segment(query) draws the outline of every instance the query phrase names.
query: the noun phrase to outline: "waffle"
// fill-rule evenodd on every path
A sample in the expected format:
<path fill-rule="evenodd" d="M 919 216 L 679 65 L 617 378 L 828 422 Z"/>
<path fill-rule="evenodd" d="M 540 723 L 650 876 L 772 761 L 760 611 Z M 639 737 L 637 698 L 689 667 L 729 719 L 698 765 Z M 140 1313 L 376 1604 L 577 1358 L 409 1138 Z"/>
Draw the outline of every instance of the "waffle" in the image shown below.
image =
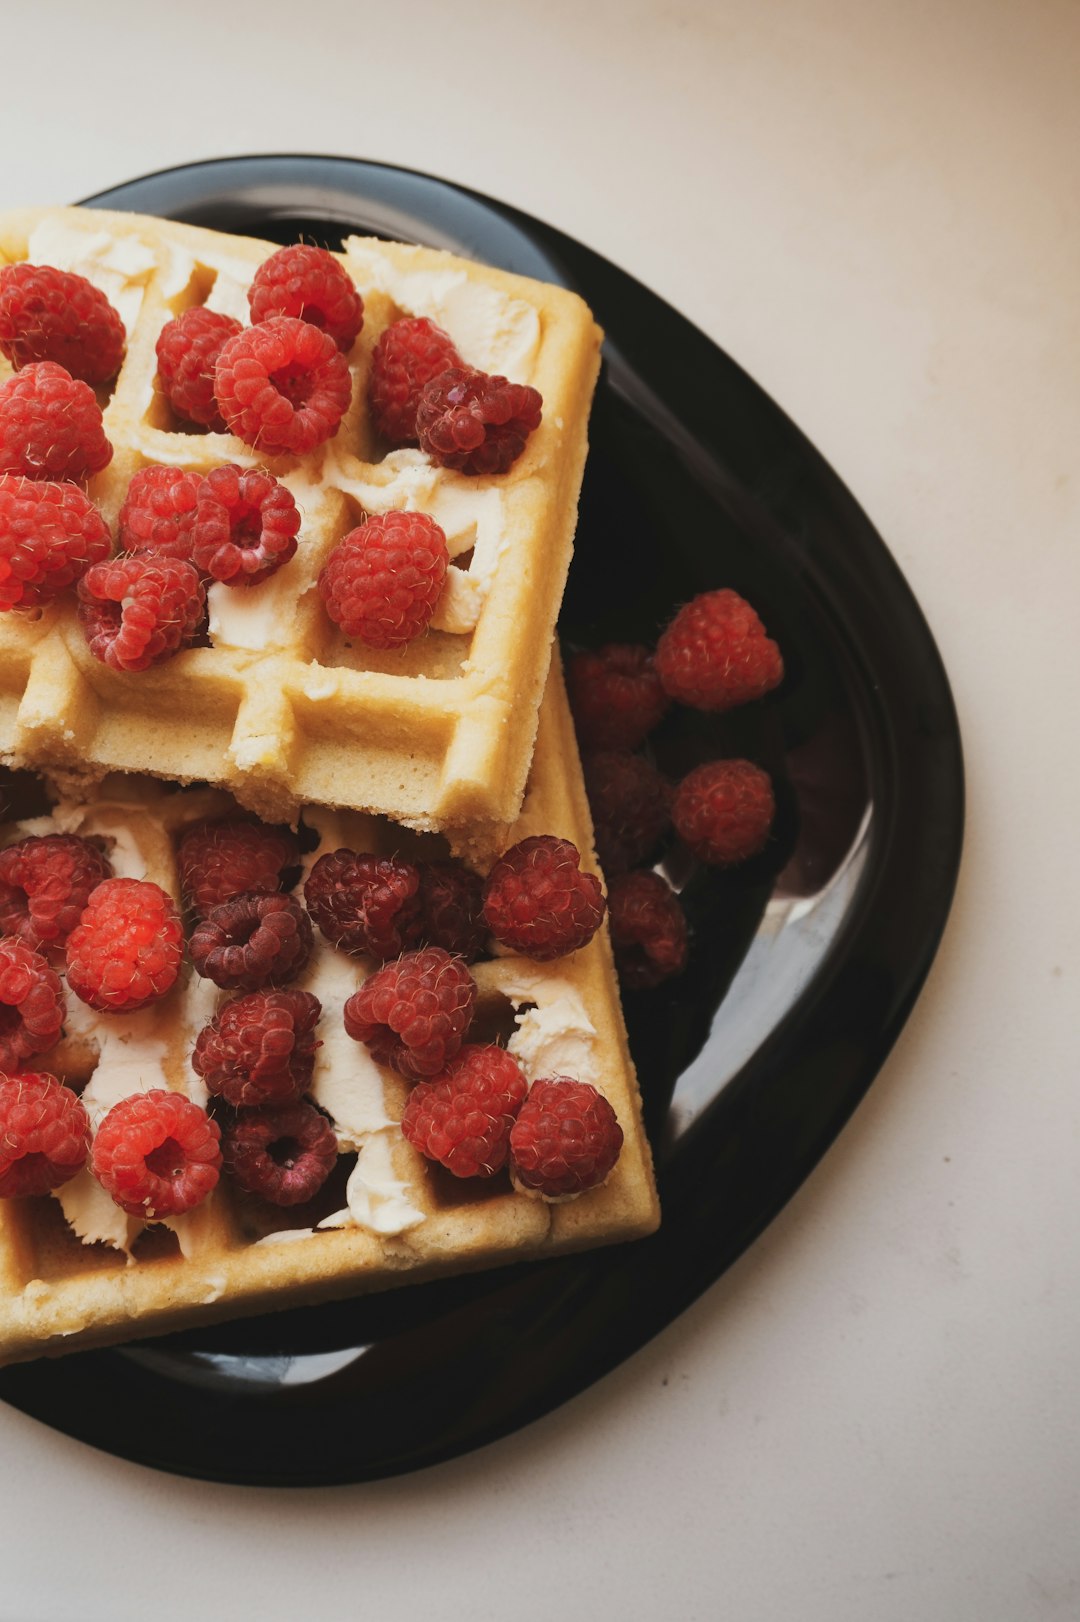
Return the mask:
<path fill-rule="evenodd" d="M 469 1040 L 507 1039 L 530 1078 L 560 1070 L 595 1081 L 616 1109 L 626 1140 L 608 1183 L 572 1201 L 552 1205 L 512 1191 L 504 1172 L 487 1184 L 455 1179 L 414 1152 L 397 1126 L 408 1090 L 400 1077 L 380 1067 L 342 1031 L 340 1009 L 365 969 L 318 938 L 311 966 L 298 985 L 315 990 L 324 1002 L 313 1094 L 335 1120 L 343 1153 L 327 1185 L 310 1205 L 283 1212 L 223 1181 L 204 1205 L 182 1217 L 144 1228 L 117 1208 L 86 1171 L 49 1197 L 0 1201 L 0 1362 L 161 1333 L 201 1323 L 629 1239 L 651 1232 L 659 1220 L 656 1194 L 605 927 L 584 950 L 546 966 L 508 955 L 473 965 L 480 996 Z M 206 1100 L 188 1059 L 198 1030 L 225 995 L 193 975 L 159 1004 L 133 1016 L 96 1016 L 69 993 L 69 1019 L 59 1048 L 34 1060 L 82 1089 L 93 1123 L 122 1095 L 162 1084 Z M 151 878 L 177 896 L 176 838 L 191 821 L 228 811 L 233 802 L 220 791 L 170 789 L 151 780 L 116 776 L 93 806 L 60 806 L 45 820 L 6 826 L 5 839 L 62 827 L 112 838 L 116 871 Z M 569 838 L 591 854 L 591 827 L 560 672 L 553 669 L 542 711 L 528 790 L 513 838 L 544 830 Z M 381 818 L 316 808 L 304 814 L 322 841 L 304 862 L 344 842 L 354 848 L 432 856 L 444 845 L 437 835 L 409 833 Z"/>
<path fill-rule="evenodd" d="M 340 257 L 365 299 L 365 326 L 350 356 L 353 402 L 335 438 L 307 457 L 261 457 L 232 435 L 185 431 L 156 385 L 155 339 L 166 321 L 199 302 L 248 321 L 246 287 L 274 245 L 135 215 L 62 208 L 0 215 L 0 262 L 27 258 L 86 274 L 111 298 L 129 330 L 126 358 L 104 410 L 114 461 L 88 485 L 90 494 L 113 525 L 131 475 L 146 463 L 167 463 L 202 472 L 224 462 L 264 466 L 291 489 L 305 518 L 297 555 L 268 581 L 250 589 L 210 588 L 210 647 L 195 647 L 140 675 L 114 672 L 89 655 L 70 594 L 34 619 L 15 612 L 0 615 L 0 761 L 48 772 L 67 794 L 86 795 L 111 770 L 217 784 L 268 821 L 292 821 L 303 803 L 368 810 L 423 829 L 514 819 L 521 804 L 556 618 L 571 552 L 601 336 L 582 300 L 565 290 L 479 266 L 439 251 L 352 237 Z M 366 383 L 373 346 L 387 325 L 404 313 L 428 315 L 449 331 L 467 363 L 538 387 L 544 399 L 544 419 L 509 473 L 474 478 L 436 467 L 417 449 L 386 452 L 367 420 Z M 327 618 L 314 584 L 328 552 L 362 515 L 394 508 L 429 511 L 446 531 L 452 563 L 431 631 L 404 649 L 382 652 L 351 643 Z"/>

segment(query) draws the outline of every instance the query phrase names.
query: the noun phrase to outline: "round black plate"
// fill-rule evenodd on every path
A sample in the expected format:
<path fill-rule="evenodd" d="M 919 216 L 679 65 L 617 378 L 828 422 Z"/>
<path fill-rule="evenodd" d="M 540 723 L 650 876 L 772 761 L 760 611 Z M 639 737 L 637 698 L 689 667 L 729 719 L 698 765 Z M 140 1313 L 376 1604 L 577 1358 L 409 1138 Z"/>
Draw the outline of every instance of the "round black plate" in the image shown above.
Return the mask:
<path fill-rule="evenodd" d="M 959 863 L 963 813 L 962 751 L 948 682 L 925 620 L 887 549 L 844 486 L 790 421 L 730 359 L 658 297 L 589 249 L 518 211 L 425 175 L 352 160 L 281 156 L 202 163 L 149 176 L 90 199 L 91 204 L 173 217 L 232 232 L 337 245 L 350 229 L 432 244 L 579 289 L 609 334 L 594 414 L 577 549 L 561 624 L 568 643 L 653 639 L 675 606 L 700 590 L 728 585 L 750 598 L 785 652 L 787 679 L 771 699 L 719 721 L 680 712 L 658 735 L 657 757 L 674 775 L 711 754 L 749 754 L 770 768 L 780 785 L 780 830 L 768 854 L 734 877 L 667 866 L 683 893 L 695 935 L 691 969 L 670 987 L 628 998 L 627 1015 L 657 1157 L 664 1221 L 654 1238 L 630 1246 L 186 1334 L 129 1348 L 11 1367 L 0 1374 L 0 1396 L 60 1430 L 130 1459 L 192 1476 L 261 1484 L 333 1483 L 378 1478 L 449 1458 L 514 1430 L 577 1393 L 642 1345 L 717 1279 L 781 1208 L 834 1139 L 878 1070 L 916 997 L 941 936 Z"/>

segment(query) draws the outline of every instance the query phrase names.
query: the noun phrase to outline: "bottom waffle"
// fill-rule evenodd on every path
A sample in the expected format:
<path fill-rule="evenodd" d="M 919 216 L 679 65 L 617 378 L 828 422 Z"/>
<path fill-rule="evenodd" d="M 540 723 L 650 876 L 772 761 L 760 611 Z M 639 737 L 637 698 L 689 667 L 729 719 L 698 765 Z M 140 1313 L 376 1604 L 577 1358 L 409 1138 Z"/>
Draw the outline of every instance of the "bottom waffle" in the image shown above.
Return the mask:
<path fill-rule="evenodd" d="M 173 1331 L 181 1328 L 640 1237 L 655 1229 L 660 1214 L 605 926 L 585 949 L 550 964 L 504 955 L 472 966 L 480 1000 L 468 1041 L 504 1040 L 531 1079 L 559 1072 L 590 1081 L 609 1099 L 624 1132 L 623 1152 L 605 1185 L 555 1205 L 513 1191 L 505 1172 L 486 1182 L 457 1179 L 414 1152 L 399 1131 L 407 1084 L 344 1034 L 340 1008 L 373 964 L 346 956 L 318 937 L 311 962 L 297 986 L 316 992 L 323 1004 L 312 1096 L 335 1123 L 341 1151 L 337 1169 L 309 1205 L 282 1210 L 223 1181 L 203 1205 L 184 1216 L 148 1225 L 123 1214 L 86 1169 L 52 1195 L 0 1201 L 0 1361 L 7 1362 Z M 32 1061 L 81 1091 L 93 1125 L 123 1096 L 167 1085 L 205 1103 L 205 1093 L 189 1062 L 196 1035 L 227 995 L 192 973 L 161 1002 L 135 1015 L 98 1016 L 71 994 L 61 1044 Z M 43 817 L 31 817 L 33 788 L 13 782 L 3 843 L 30 833 L 65 831 L 105 837 L 117 875 L 152 879 L 179 900 L 176 841 L 189 824 L 233 809 L 227 796 L 215 790 L 170 790 L 158 781 L 116 776 L 91 806 L 56 806 Z M 556 664 L 550 675 L 525 804 L 504 844 L 541 832 L 571 839 L 594 867 L 591 825 L 561 675 Z M 416 857 L 444 855 L 437 836 L 411 833 L 381 818 L 314 808 L 303 816 L 318 844 L 304 864 L 339 847 Z"/>

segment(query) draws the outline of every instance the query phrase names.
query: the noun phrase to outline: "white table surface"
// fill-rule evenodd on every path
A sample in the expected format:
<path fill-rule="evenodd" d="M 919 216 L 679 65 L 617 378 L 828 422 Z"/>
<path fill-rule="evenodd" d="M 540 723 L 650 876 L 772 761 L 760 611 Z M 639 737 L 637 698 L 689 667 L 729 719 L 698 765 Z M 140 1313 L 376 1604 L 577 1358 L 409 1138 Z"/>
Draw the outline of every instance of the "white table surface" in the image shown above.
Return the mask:
<path fill-rule="evenodd" d="M 1080 12 L 1069 0 L 781 0 L 406 4 L 230 5 L 192 0 L 183 9 L 69 3 L 6 9 L 0 204 L 67 201 L 153 168 L 205 156 L 280 150 L 344 153 L 425 168 L 517 204 L 588 242 L 666 296 L 740 361 L 828 456 L 886 537 L 938 636 L 963 720 L 970 808 L 960 889 L 938 962 L 895 1051 L 836 1147 L 759 1243 L 691 1310 L 615 1374 L 528 1431 L 453 1464 L 387 1483 L 306 1493 L 231 1489 L 173 1479 L 100 1455 L 2 1406 L 3 1619 L 357 1615 L 383 1618 L 738 1617 L 744 1622 L 1001 1622 L 1080 1616 L 1077 1223 L 1077 916 L 1078 472 L 1080 347 L 1077 74 Z"/>

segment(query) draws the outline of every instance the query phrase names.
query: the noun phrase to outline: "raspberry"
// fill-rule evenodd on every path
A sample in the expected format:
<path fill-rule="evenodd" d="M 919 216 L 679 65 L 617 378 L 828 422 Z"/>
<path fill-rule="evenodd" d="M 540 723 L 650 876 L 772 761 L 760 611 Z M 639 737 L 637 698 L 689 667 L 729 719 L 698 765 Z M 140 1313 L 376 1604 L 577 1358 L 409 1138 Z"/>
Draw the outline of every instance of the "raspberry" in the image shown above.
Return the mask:
<path fill-rule="evenodd" d="M 183 939 L 180 920 L 171 898 L 153 882 L 128 878 L 109 878 L 92 890 L 79 922 L 68 938 L 66 950 L 68 986 L 79 998 L 100 1012 L 131 1013 L 165 996 L 176 981 L 181 962 Z"/>
<path fill-rule="evenodd" d="M 245 1190 L 281 1207 L 299 1204 L 314 1197 L 336 1164 L 339 1146 L 330 1122 L 312 1104 L 302 1101 L 280 1108 L 245 1111 L 226 1127 L 223 1145 L 224 1167 Z"/>
<path fill-rule="evenodd" d="M 658 770 L 644 757 L 610 750 L 593 756 L 586 766 L 586 782 L 595 828 L 597 855 L 607 878 L 624 872 L 648 858 L 670 822 L 671 786 Z"/>
<path fill-rule="evenodd" d="M 570 953 L 589 943 L 604 917 L 605 903 L 600 881 L 591 873 L 580 871 L 580 853 L 571 842 L 548 835 L 529 837 L 508 849 L 492 868 L 484 889 L 484 916 L 491 933 L 507 948 L 538 961 L 547 961 Z"/>
<path fill-rule="evenodd" d="M 273 317 L 297 317 L 328 333 L 342 352 L 348 353 L 362 328 L 364 315 L 363 301 L 347 272 L 329 251 L 311 245 L 297 244 L 281 248 L 261 264 L 249 288 L 248 297 L 252 323 L 257 324 Z"/>
<path fill-rule="evenodd" d="M 420 863 L 421 937 L 426 944 L 439 947 L 471 963 L 483 953 L 487 939 L 487 929 L 483 916 L 483 881 L 477 874 L 456 861 Z"/>
<path fill-rule="evenodd" d="M 777 686 L 783 678 L 783 661 L 778 647 L 766 634 L 760 618 L 747 602 L 732 590 L 726 589 L 701 594 L 681 609 L 659 639 L 655 656 L 656 669 L 666 692 L 677 701 L 705 710 L 720 712 L 757 699 Z"/>
<path fill-rule="evenodd" d="M 99 563 L 89 569 L 78 585 L 78 616 L 91 653 L 114 670 L 137 673 L 162 662 L 193 641 L 205 612 L 205 593 L 196 568 L 178 558 L 141 552 Z"/>
<path fill-rule="evenodd" d="M 60 980 L 45 958 L 13 936 L 0 937 L 0 1071 L 16 1071 L 30 1055 L 46 1051 L 59 1040 L 65 1014 L 65 1002 Z"/>
<path fill-rule="evenodd" d="M 90 1125 L 86 1110 L 76 1095 L 49 1073 L 27 1073 L 16 1076 L 0 1075 L 0 1198 L 42 1195 L 70 1180 L 85 1164 L 90 1145 Z"/>
<path fill-rule="evenodd" d="M 258 991 L 226 1002 L 199 1034 L 191 1060 L 194 1070 L 203 1078 L 210 1092 L 237 1108 L 287 1104 L 296 1101 L 311 1083 L 317 1041 L 314 1032 L 322 1008 L 318 998 L 306 991 Z"/>
<path fill-rule="evenodd" d="M 415 418 L 419 446 L 439 464 L 469 474 L 489 475 L 506 472 L 523 452 L 528 436 L 541 422 L 542 397 L 531 386 L 511 384 L 506 378 L 454 366 L 423 386 Z"/>
<path fill-rule="evenodd" d="M 200 482 L 199 475 L 176 467 L 147 465 L 133 475 L 119 514 L 118 533 L 120 551 L 130 552 L 146 551 L 190 562 L 195 511 Z"/>
<path fill-rule="evenodd" d="M 292 895 L 245 892 L 212 909 L 195 929 L 190 938 L 189 951 L 197 972 L 223 989 L 255 991 L 265 986 L 279 985 L 299 974 L 306 964 L 313 944 L 313 930 L 307 914 Z"/>
<path fill-rule="evenodd" d="M 129 1214 L 149 1221 L 182 1214 L 200 1204 L 218 1184 L 221 1160 L 219 1127 L 202 1109 L 181 1094 L 157 1088 L 122 1099 L 107 1113 L 95 1136 L 91 1152 L 91 1170 L 116 1204 Z"/>
<path fill-rule="evenodd" d="M 713 865 L 735 865 L 759 853 L 766 844 L 775 813 L 775 803 L 771 780 L 761 768 L 746 760 L 719 760 L 695 768 L 679 784 L 671 812 L 677 833 L 700 860 Z"/>
<path fill-rule="evenodd" d="M 247 821 L 235 816 L 194 824 L 185 831 L 178 846 L 178 862 L 183 890 L 191 909 L 204 916 L 216 907 L 247 891 L 279 891 L 283 873 L 299 862 L 299 845 L 290 830 Z"/>
<path fill-rule="evenodd" d="M 458 1051 L 474 1014 L 478 988 L 464 964 L 439 948 L 431 947 L 403 955 L 368 978 L 344 1005 L 344 1025 L 350 1037 L 367 1045 L 377 1061 L 409 1077 L 420 1078 L 439 1075 Z"/>
<path fill-rule="evenodd" d="M 224 432 L 227 427 L 215 397 L 214 387 L 216 363 L 226 343 L 243 330 L 240 322 L 224 314 L 195 305 L 163 327 L 156 344 L 159 377 L 163 391 L 177 417 L 216 432 Z"/>
<path fill-rule="evenodd" d="M 268 454 L 304 455 L 335 434 L 351 398 L 351 378 L 346 360 L 330 336 L 309 323 L 290 317 L 275 317 L 230 337 L 219 355 L 215 371 L 215 396 L 229 429 L 246 443 Z"/>
<path fill-rule="evenodd" d="M 428 514 L 393 511 L 372 517 L 344 537 L 331 552 L 317 582 L 329 618 L 347 634 L 371 647 L 386 649 L 402 647 L 427 629 L 444 585 L 449 558 L 445 533 Z"/>
<path fill-rule="evenodd" d="M 635 750 L 655 727 L 671 705 L 655 670 L 652 653 L 644 646 L 628 644 L 608 644 L 596 650 L 573 654 L 567 664 L 567 684 L 578 737 L 584 749 Z"/>
<path fill-rule="evenodd" d="M 107 528 L 97 508 L 75 484 L 32 480 L 16 475 L 0 474 L 0 610 L 36 607 L 54 598 L 59 592 L 80 578 L 87 568 L 108 556 L 111 547 Z"/>
<path fill-rule="evenodd" d="M 394 958 L 420 942 L 421 930 L 420 876 L 417 868 L 406 862 L 341 849 L 323 856 L 314 864 L 304 886 L 305 904 L 326 940 L 347 952 L 366 953 L 385 961 Z"/>
<path fill-rule="evenodd" d="M 93 889 L 112 874 L 110 864 L 97 845 L 78 836 L 57 834 L 22 839 L 0 851 L 0 933 L 17 937 L 34 952 L 63 947 L 80 918 Z"/>
<path fill-rule="evenodd" d="M 117 374 L 125 351 L 125 330 L 120 317 L 104 294 L 82 276 L 45 266 L 19 263 L 0 268 L 0 349 L 18 370 L 33 362 L 50 361 L 60 364 L 74 377 L 92 385 L 106 384 Z"/>
<path fill-rule="evenodd" d="M 114 451 L 104 432 L 102 414 L 92 388 L 51 361 L 32 363 L 0 387 L 0 473 L 17 473 L 31 479 L 83 481 L 109 464 Z"/>
<path fill-rule="evenodd" d="M 428 1159 L 436 1160 L 457 1177 L 491 1177 L 505 1165 L 509 1151 L 510 1130 L 529 1088 L 519 1064 L 503 1049 L 494 1045 L 465 1044 L 440 1078 L 417 1084 L 411 1092 L 400 1124 L 406 1140 Z"/>
<path fill-rule="evenodd" d="M 612 1106 L 595 1087 L 571 1078 L 557 1076 L 535 1081 L 510 1133 L 511 1179 L 517 1191 L 556 1202 L 569 1198 L 603 1184 L 617 1161 L 624 1137 Z"/>
<path fill-rule="evenodd" d="M 611 885 L 608 898 L 611 935 L 617 969 L 622 984 L 630 990 L 647 989 L 682 971 L 687 958 L 687 924 L 681 904 L 664 879 L 656 872 L 639 870 L 616 878 Z"/>
<path fill-rule="evenodd" d="M 192 559 L 197 568 L 214 579 L 235 586 L 251 586 L 267 578 L 296 553 L 301 517 L 295 501 L 288 489 L 266 473 L 258 470 L 245 471 L 231 463 L 214 468 L 201 482 L 194 525 Z"/>
<path fill-rule="evenodd" d="M 376 430 L 393 445 L 415 444 L 417 406 L 424 386 L 450 368 L 464 369 L 464 365 L 449 335 L 428 318 L 408 317 L 394 322 L 381 335 L 373 351 L 369 388 L 369 402 Z"/>

